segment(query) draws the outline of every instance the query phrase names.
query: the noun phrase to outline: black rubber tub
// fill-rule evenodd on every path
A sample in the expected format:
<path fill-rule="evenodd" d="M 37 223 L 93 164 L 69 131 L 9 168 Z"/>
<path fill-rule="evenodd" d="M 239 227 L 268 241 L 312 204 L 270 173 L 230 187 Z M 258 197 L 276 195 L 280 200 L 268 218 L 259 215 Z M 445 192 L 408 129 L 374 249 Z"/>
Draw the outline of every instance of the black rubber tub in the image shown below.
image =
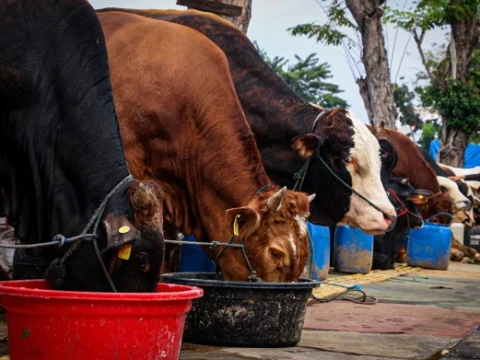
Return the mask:
<path fill-rule="evenodd" d="M 320 285 L 318 281 L 303 279 L 296 283 L 233 282 L 216 280 L 216 273 L 193 273 L 171 273 L 162 275 L 163 282 L 201 287 L 204 291 L 204 296 L 193 301 L 192 309 L 187 315 L 183 337 L 183 341 L 198 344 L 243 347 L 283 347 L 296 345 L 300 340 L 305 316 L 307 301 L 311 295 L 312 289 Z"/>

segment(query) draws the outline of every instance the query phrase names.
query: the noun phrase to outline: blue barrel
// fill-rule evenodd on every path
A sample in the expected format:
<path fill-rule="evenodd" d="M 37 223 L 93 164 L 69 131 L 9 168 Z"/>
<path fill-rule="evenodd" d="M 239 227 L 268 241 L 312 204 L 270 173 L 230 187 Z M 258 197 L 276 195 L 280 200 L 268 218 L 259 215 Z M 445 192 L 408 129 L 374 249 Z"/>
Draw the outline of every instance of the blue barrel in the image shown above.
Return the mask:
<path fill-rule="evenodd" d="M 314 280 L 323 280 L 327 279 L 330 263 L 330 228 L 323 226 L 315 225 L 309 222 L 307 224 L 308 231 L 311 239 L 311 251 L 313 251 L 313 260 L 311 278 Z"/>
<path fill-rule="evenodd" d="M 334 237 L 334 246 L 335 268 L 336 272 L 349 273 L 360 273 L 365 274 L 371 271 L 373 260 L 373 235 L 365 234 L 361 229 L 345 225 L 341 226 L 337 226 Z"/>
<path fill-rule="evenodd" d="M 439 270 L 447 270 L 450 259 L 450 252 L 452 240 L 452 232 L 449 227 L 426 222 L 422 229 L 409 229 L 409 239 L 407 245 L 407 264 L 410 266 Z"/>
<path fill-rule="evenodd" d="M 182 245 L 181 249 L 179 265 L 178 272 L 211 272 L 215 270 L 212 260 L 208 256 L 202 249 L 199 245 Z M 195 242 L 196 238 L 192 234 L 184 237 L 183 241 L 190 241 Z"/>

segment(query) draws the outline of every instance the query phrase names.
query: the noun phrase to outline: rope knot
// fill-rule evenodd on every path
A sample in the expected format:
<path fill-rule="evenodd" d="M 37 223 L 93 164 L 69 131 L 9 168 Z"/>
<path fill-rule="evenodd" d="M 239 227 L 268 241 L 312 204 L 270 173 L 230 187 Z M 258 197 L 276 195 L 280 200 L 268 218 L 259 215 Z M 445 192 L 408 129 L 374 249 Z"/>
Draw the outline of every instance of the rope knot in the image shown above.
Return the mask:
<path fill-rule="evenodd" d="M 61 234 L 58 234 L 53 237 L 52 241 L 58 242 L 58 247 L 60 247 L 60 248 L 64 246 L 66 240 L 65 236 Z"/>

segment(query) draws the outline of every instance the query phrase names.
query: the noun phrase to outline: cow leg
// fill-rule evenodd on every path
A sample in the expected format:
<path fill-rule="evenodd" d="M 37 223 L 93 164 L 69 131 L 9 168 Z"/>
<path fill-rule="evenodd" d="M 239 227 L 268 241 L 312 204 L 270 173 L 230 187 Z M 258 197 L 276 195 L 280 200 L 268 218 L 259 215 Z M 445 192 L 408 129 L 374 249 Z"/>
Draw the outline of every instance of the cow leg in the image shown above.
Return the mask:
<path fill-rule="evenodd" d="M 456 249 L 461 251 L 462 252 L 468 257 L 475 261 L 480 261 L 480 254 L 474 249 L 473 248 L 462 245 L 456 238 L 452 238 L 452 249 Z M 456 260 L 458 261 L 462 260 L 460 259 L 461 260 Z"/>
<path fill-rule="evenodd" d="M 335 245 L 335 241 L 334 240 L 335 236 L 335 232 L 336 226 L 331 226 L 329 227 L 330 231 L 330 265 L 331 267 L 335 267 L 335 258 L 334 253 L 335 255 L 335 248 L 334 250 Z"/>
<path fill-rule="evenodd" d="M 386 244 L 387 238 L 386 240 L 386 235 L 374 235 L 373 257 L 372 268 L 374 270 L 389 270 L 392 266 L 392 262 L 390 258 L 391 254 L 388 250 L 389 246 Z"/>
<path fill-rule="evenodd" d="M 459 262 L 463 260 L 464 256 L 464 253 L 461 251 L 452 247 L 451 249 L 450 256 L 450 260 L 453 261 Z"/>

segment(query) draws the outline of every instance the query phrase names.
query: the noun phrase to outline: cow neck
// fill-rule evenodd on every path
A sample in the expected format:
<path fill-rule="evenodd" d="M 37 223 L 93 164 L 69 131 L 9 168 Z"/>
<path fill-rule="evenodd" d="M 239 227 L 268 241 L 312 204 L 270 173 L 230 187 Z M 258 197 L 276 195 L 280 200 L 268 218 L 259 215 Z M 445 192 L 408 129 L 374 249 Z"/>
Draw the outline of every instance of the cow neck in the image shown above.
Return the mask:
<path fill-rule="evenodd" d="M 30 101 L 20 108 L 10 109 L 1 123 L 6 125 L 2 132 L 5 137 L 5 150 L 14 168 L 14 216 L 18 221 L 16 225 L 17 234 L 25 243 L 48 242 L 52 236 L 61 231 L 67 237 L 81 232 L 105 196 L 124 178 L 128 175 L 112 98 L 105 47 L 101 29 L 95 18 L 91 16 L 91 6 L 82 1 L 59 2 L 54 6 L 45 1 L 38 4 L 33 14 L 25 14 L 24 20 L 28 33 L 29 54 L 34 54 L 44 60 L 41 64 L 34 59 L 22 59 L 23 65 L 34 64 L 37 78 L 29 79 L 35 88 Z M 55 28 L 39 28 L 32 25 L 38 18 L 52 16 L 50 24 L 55 24 Z M 57 14 L 73 14 L 66 17 L 56 18 Z M 58 10 L 53 15 L 49 13 L 56 5 Z M 80 46 L 84 52 L 81 56 L 77 53 Z M 43 25 L 44 20 L 37 20 Z"/>
<path fill-rule="evenodd" d="M 259 189 L 271 182 L 263 167 L 253 136 L 242 114 L 240 106 L 233 108 L 231 103 L 225 106 L 221 104 L 212 111 L 221 113 L 221 117 L 213 113 L 196 118 L 194 126 L 187 131 L 199 137 L 192 146 L 190 136 L 186 135 L 176 139 L 169 152 L 181 157 L 178 163 L 183 163 L 181 168 L 174 165 L 177 161 L 163 160 L 162 168 L 170 162 L 175 168 L 163 168 L 162 172 L 172 174 L 183 181 L 170 181 L 166 179 L 162 184 L 166 194 L 165 209 L 167 221 L 171 221 L 178 228 L 187 234 L 194 233 L 198 240 L 209 241 L 207 240 L 228 241 L 232 230 L 225 227 L 225 210 L 232 208 L 246 206 Z M 208 127 L 208 132 L 197 131 Z M 178 132 L 177 128 L 170 131 Z"/>

